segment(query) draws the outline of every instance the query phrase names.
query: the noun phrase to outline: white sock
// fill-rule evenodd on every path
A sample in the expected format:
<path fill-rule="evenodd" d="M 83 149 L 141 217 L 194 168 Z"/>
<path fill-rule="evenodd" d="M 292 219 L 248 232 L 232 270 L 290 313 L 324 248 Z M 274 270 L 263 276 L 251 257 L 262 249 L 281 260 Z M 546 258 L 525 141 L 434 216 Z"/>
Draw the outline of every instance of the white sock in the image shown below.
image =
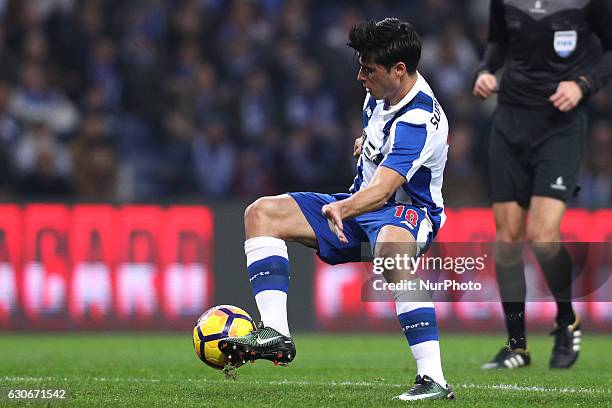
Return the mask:
<path fill-rule="evenodd" d="M 417 344 L 410 347 L 413 355 L 416 361 L 418 374 L 422 376 L 426 375 L 432 378 L 436 382 L 446 388 L 446 381 L 443 374 L 440 354 L 439 341 L 432 340 Z"/>
<path fill-rule="evenodd" d="M 273 328 L 274 329 L 285 336 L 290 337 L 286 307 L 287 303 L 287 294 L 281 291 L 273 290 L 269 290 L 258 293 L 255 298 L 260 314 L 264 326 Z"/>
<path fill-rule="evenodd" d="M 255 298 L 260 314 L 264 326 L 273 328 L 280 333 L 286 336 L 290 336 L 290 332 L 288 327 L 287 310 L 287 294 L 281 290 L 263 290 L 256 294 Z M 282 257 L 288 260 L 288 256 L 286 244 L 283 240 L 272 237 L 256 237 L 246 240 L 244 246 L 247 259 L 247 270 L 255 262 L 260 261 L 272 256 Z"/>
<path fill-rule="evenodd" d="M 443 374 L 440 352 L 439 340 L 429 340 L 410 346 L 411 351 L 416 362 L 418 375 L 427 375 L 440 385 L 446 387 L 446 381 Z M 398 316 L 402 314 L 410 312 L 417 309 L 434 307 L 433 302 L 406 302 L 402 301 L 403 293 L 394 294 L 396 301 L 396 311 Z"/>

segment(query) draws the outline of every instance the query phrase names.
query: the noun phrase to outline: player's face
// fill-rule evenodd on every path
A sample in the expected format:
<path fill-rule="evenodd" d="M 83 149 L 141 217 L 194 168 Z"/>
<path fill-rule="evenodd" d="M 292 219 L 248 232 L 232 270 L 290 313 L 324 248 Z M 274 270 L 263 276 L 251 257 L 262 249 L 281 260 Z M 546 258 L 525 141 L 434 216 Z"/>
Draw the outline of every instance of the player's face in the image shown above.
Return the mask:
<path fill-rule="evenodd" d="M 395 94 L 400 86 L 400 80 L 394 73 L 393 67 L 389 72 L 384 66 L 370 62 L 366 63 L 360 57 L 359 62 L 360 68 L 357 77 L 367 91 L 376 99 L 386 99 Z"/>

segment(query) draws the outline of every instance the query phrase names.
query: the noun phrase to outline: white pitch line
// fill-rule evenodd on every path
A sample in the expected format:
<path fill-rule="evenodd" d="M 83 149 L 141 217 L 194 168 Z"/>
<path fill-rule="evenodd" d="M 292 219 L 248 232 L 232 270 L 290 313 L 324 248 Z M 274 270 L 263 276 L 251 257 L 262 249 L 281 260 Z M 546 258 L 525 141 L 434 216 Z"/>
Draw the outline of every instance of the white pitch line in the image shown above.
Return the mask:
<path fill-rule="evenodd" d="M 612 393 L 612 389 L 600 389 L 602 390 L 587 388 L 572 388 L 568 387 L 560 388 L 548 388 L 540 386 L 523 386 L 507 384 L 485 385 L 472 384 L 466 383 L 468 384 L 459 384 L 452 387 L 456 388 L 477 389 L 507 390 L 516 391 L 560 393 L 591 393 L 595 394 L 600 393 Z"/>
<path fill-rule="evenodd" d="M 454 385 L 455 388 L 486 390 L 517 391 L 544 393 L 576 393 L 599 394 L 608 394 L 612 393 L 612 389 L 574 388 L 569 387 L 559 388 L 552 388 L 540 386 L 521 386 L 514 384 L 496 384 L 492 385 L 484 384 L 463 383 Z M 380 382 L 356 381 L 341 381 L 319 382 L 287 380 L 280 380 L 278 381 L 249 381 L 248 384 L 261 385 L 279 385 L 334 386 L 381 387 L 392 387 L 396 388 L 407 387 L 410 384 L 396 384 Z M 159 383 L 165 381 L 172 381 L 200 383 L 227 384 L 229 380 L 213 380 L 204 378 L 200 379 L 182 378 L 171 378 L 164 380 L 149 378 L 121 377 L 89 377 L 90 380 L 97 382 L 138 383 Z M 76 378 L 56 377 L 12 377 L 6 376 L 0 378 L 2 381 L 19 382 L 67 381 L 76 380 Z M 78 378 L 79 382 L 84 378 Z"/>

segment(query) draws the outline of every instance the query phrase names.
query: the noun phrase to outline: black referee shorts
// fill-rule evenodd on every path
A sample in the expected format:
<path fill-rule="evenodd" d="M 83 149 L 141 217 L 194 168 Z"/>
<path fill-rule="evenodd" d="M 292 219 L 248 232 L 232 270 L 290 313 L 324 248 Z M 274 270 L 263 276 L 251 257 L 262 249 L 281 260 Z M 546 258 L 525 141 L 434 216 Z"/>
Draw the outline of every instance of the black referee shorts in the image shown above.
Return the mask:
<path fill-rule="evenodd" d="M 517 201 L 522 207 L 528 208 L 531 196 L 544 196 L 566 201 L 578 192 L 577 179 L 585 142 L 587 129 L 587 115 L 584 107 L 579 107 L 567 113 L 551 109 L 532 109 L 499 104 L 494 115 L 489 145 L 489 179 L 493 202 Z"/>

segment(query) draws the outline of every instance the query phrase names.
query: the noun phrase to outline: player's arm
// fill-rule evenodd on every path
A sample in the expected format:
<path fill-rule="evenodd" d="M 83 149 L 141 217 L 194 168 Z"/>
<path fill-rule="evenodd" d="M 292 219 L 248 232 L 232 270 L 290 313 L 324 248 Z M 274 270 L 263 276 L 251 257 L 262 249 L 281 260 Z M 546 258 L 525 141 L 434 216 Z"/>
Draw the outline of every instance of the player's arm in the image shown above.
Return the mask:
<path fill-rule="evenodd" d="M 612 2 L 603 0 L 594 0 L 587 6 L 586 15 L 592 25 L 594 33 L 599 37 L 602 46 L 603 54 L 599 62 L 585 72 L 570 80 L 560 82 L 554 94 L 550 96 L 549 101 L 559 110 L 565 112 L 570 110 L 577 106 L 583 98 L 598 91 L 612 75 L 612 31 L 609 27 L 612 16 Z"/>
<path fill-rule="evenodd" d="M 476 70 L 473 83 L 474 83 L 473 94 L 479 97 L 485 99 L 491 95 L 497 88 L 497 80 L 493 74 L 505 64 L 507 37 L 506 33 L 503 3 L 501 0 L 492 0 L 490 7 L 490 16 L 488 42 L 483 59 Z"/>
<path fill-rule="evenodd" d="M 342 219 L 354 217 L 367 212 L 375 210 L 383 206 L 398 189 L 409 180 L 419 167 L 418 158 L 422 159 L 429 153 L 423 153 L 427 138 L 427 129 L 424 123 L 419 124 L 404 122 L 398 122 L 393 133 L 392 146 L 389 152 L 378 167 L 368 186 L 354 194 L 349 198 L 326 205 L 322 209 L 323 214 L 327 217 L 330 223 L 330 227 L 343 244 L 347 242 L 342 230 Z"/>
<path fill-rule="evenodd" d="M 390 168 L 379 166 L 368 186 L 344 200 L 337 201 L 324 206 L 323 205 L 322 212 L 329 220 L 333 227 L 333 231 L 343 243 L 348 242 L 343 233 L 343 225 L 342 220 L 346 218 L 352 218 L 361 214 L 381 208 L 404 182 L 406 182 L 406 178 Z"/>

